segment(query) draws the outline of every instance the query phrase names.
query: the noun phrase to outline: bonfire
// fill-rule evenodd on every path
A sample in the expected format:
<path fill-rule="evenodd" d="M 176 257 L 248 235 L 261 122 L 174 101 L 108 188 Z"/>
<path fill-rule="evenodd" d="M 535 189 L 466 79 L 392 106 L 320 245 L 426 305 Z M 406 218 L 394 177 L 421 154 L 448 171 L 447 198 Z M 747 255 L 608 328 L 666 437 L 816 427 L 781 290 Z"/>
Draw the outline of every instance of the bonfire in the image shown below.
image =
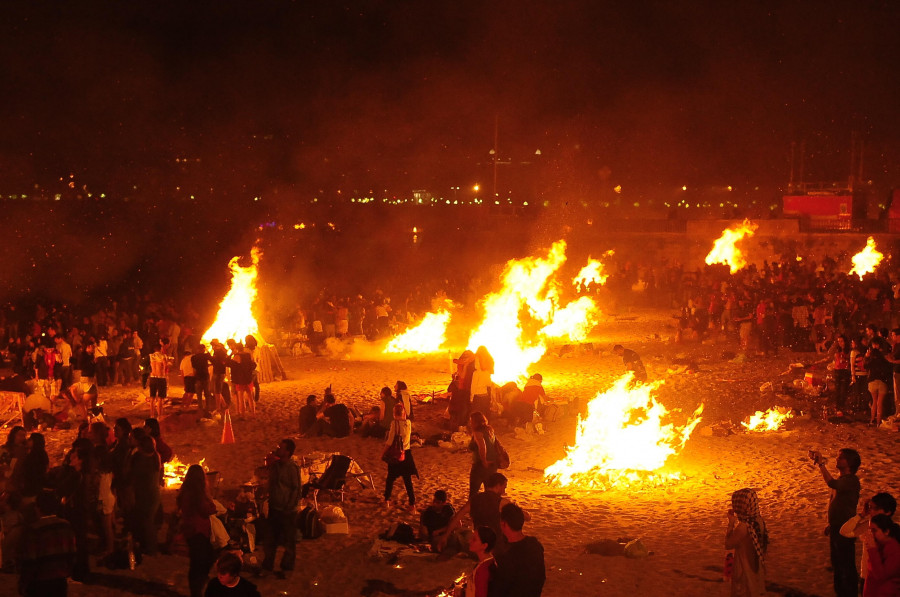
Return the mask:
<path fill-rule="evenodd" d="M 757 411 L 740 423 L 749 432 L 761 432 L 774 431 L 782 427 L 785 421 L 793 416 L 791 408 L 787 407 L 780 407 L 776 406 L 766 411 Z"/>
<path fill-rule="evenodd" d="M 729 266 L 732 275 L 748 264 L 741 251 L 737 248 L 736 243 L 754 234 L 758 226 L 745 219 L 743 223 L 735 225 L 725 230 L 720 237 L 715 241 L 712 249 L 705 259 L 706 264 L 724 264 Z"/>
<path fill-rule="evenodd" d="M 599 309 L 591 297 L 586 297 L 564 304 L 560 294 L 560 284 L 554 276 L 566 260 L 566 242 L 558 241 L 553 244 L 545 257 L 530 257 L 508 261 L 501 278 L 502 287 L 482 299 L 483 319 L 471 335 L 467 345 L 473 351 L 483 344 L 496 360 L 493 381 L 498 384 L 527 378 L 529 367 L 543 357 L 551 340 L 582 340 L 599 319 Z"/>
<path fill-rule="evenodd" d="M 628 374 L 617 380 L 610 389 L 597 394 L 588 405 L 587 418 L 579 418 L 574 446 L 569 448 L 565 457 L 544 470 L 545 481 L 557 486 L 604 490 L 628 487 L 637 484 L 662 484 L 680 477 L 680 473 L 665 469 L 667 461 L 682 450 L 685 443 L 701 420 L 702 403 L 683 425 L 675 424 L 669 411 L 652 396 L 664 382 L 659 381 L 648 384 L 634 384 L 632 375 Z"/>
<path fill-rule="evenodd" d="M 873 237 L 868 237 L 866 247 L 861 251 L 852 257 L 853 266 L 848 274 L 857 274 L 861 281 L 865 274 L 873 273 L 884 257 L 876 248 L 875 242 Z"/>
<path fill-rule="evenodd" d="M 190 465 L 181 461 L 177 456 L 173 456 L 171 460 L 164 464 L 164 482 L 166 488 L 180 488 L 184 477 Z M 205 470 L 207 470 L 204 457 L 198 464 Z"/>
<path fill-rule="evenodd" d="M 436 312 L 427 313 L 418 325 L 395 337 L 387 344 L 383 351 L 385 353 L 434 353 L 440 350 L 446 339 L 446 330 L 450 317 L 450 312 L 444 308 Z"/>

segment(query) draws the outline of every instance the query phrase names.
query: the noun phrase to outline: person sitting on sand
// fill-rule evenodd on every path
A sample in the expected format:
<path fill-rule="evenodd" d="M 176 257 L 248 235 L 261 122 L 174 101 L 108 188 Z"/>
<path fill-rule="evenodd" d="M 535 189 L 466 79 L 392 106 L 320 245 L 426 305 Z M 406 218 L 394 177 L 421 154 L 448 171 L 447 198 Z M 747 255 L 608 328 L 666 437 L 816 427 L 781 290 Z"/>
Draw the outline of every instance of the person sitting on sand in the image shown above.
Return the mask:
<path fill-rule="evenodd" d="M 448 496 L 446 490 L 437 490 L 434 494 L 432 502 L 421 514 L 420 519 L 419 539 L 428 540 L 432 547 L 432 549 L 436 549 L 437 545 L 435 538 L 443 534 L 454 516 L 455 512 L 448 500 Z"/>
<path fill-rule="evenodd" d="M 881 491 L 865 502 L 863 512 L 850 519 L 841 527 L 840 532 L 843 537 L 852 538 L 859 538 L 869 532 L 869 522 L 872 517 L 882 514 L 892 518 L 897 508 L 897 501 L 891 494 Z M 868 549 L 861 549 L 860 574 L 863 582 L 867 576 L 868 566 Z"/>
<path fill-rule="evenodd" d="M 256 585 L 240 576 L 242 561 L 240 557 L 232 552 L 225 552 L 220 556 L 215 565 L 217 576 L 209 581 L 204 592 L 204 597 L 260 597 L 260 593 Z"/>
<path fill-rule="evenodd" d="M 324 398 L 323 410 L 317 414 L 317 421 L 310 431 L 309 435 L 318 436 L 327 436 L 339 438 L 349 436 L 353 427 L 353 418 L 351 413 L 347 406 L 336 402 L 336 397 L 332 394 L 326 394 Z"/>
<path fill-rule="evenodd" d="M 311 394 L 307 396 L 305 406 L 301 407 L 299 413 L 299 432 L 301 436 L 306 436 L 316 423 L 317 415 L 320 408 L 317 402 L 316 396 Z"/>
<path fill-rule="evenodd" d="M 374 438 L 383 439 L 387 430 L 382 426 L 381 407 L 376 405 L 371 407 L 370 412 L 363 416 L 359 431 L 360 435 L 364 438 Z"/>
<path fill-rule="evenodd" d="M 455 515 L 442 533 L 437 533 L 439 550 L 443 552 L 449 544 L 451 548 L 455 545 L 451 538 L 465 516 L 470 514 L 473 527 L 488 526 L 494 530 L 498 538 L 498 543 L 494 549 L 495 554 L 505 550 L 505 540 L 501 537 L 500 522 L 500 512 L 503 507 L 512 503 L 508 498 L 504 497 L 508 483 L 507 478 L 501 473 L 493 473 L 485 482 L 485 490 L 477 493 L 468 500 Z M 468 543 L 461 537 L 457 537 L 455 547 L 463 547 Z M 525 520 L 530 520 L 530 514 L 524 512 Z"/>
<path fill-rule="evenodd" d="M 518 426 L 526 423 L 533 422 L 534 413 L 546 400 L 546 396 L 542 384 L 542 375 L 539 373 L 535 373 L 528 379 L 523 390 L 510 405 L 511 415 L 514 425 Z"/>

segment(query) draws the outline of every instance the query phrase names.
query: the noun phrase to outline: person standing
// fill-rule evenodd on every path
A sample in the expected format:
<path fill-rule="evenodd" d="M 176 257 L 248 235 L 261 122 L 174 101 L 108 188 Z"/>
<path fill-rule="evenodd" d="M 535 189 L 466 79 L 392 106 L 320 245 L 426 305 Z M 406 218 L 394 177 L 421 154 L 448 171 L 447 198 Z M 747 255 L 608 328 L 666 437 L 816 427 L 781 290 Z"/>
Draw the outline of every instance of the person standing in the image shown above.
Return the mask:
<path fill-rule="evenodd" d="M 300 494 L 300 468 L 292 461 L 296 443 L 290 439 L 282 439 L 275 453 L 276 458 L 269 466 L 269 510 L 267 518 L 268 528 L 264 543 L 265 556 L 260 574 L 273 572 L 278 545 L 282 545 L 284 549 L 280 565 L 279 577 L 284 578 L 292 572 L 295 563 L 297 506 Z"/>
<path fill-rule="evenodd" d="M 725 539 L 725 548 L 734 550 L 734 560 L 731 593 L 732 597 L 752 597 L 765 594 L 765 570 L 764 559 L 768 544 L 768 534 L 765 523 L 760 514 L 757 495 L 754 490 L 746 488 L 733 492 L 732 497 L 732 507 L 728 512 L 728 526 Z"/>
<path fill-rule="evenodd" d="M 839 532 L 843 524 L 855 516 L 861 488 L 860 482 L 856 474 L 861 464 L 861 458 L 856 450 L 845 448 L 840 450 L 836 463 L 840 475 L 836 480 L 826 468 L 827 461 L 818 451 L 812 451 L 809 456 L 818 467 L 828 487 L 832 490 L 828 507 L 828 525 L 825 530 L 829 537 L 831 562 L 834 576 L 834 589 L 837 597 L 856 597 L 858 590 L 858 576 L 855 560 L 855 539 L 842 536 Z"/>
<path fill-rule="evenodd" d="M 211 528 L 210 517 L 216 513 L 216 508 L 208 491 L 206 474 L 201 466 L 196 464 L 189 467 L 176 500 L 177 506 L 180 512 L 180 528 L 188 546 L 189 564 L 188 579 L 191 597 L 201 597 L 209 575 L 209 571 L 216 558 L 211 543 Z"/>
<path fill-rule="evenodd" d="M 489 586 L 494 565 L 494 559 L 491 553 L 497 540 L 496 533 L 490 527 L 482 526 L 476 528 L 472 534 L 469 543 L 469 550 L 479 559 L 475 567 L 467 576 L 465 592 L 465 597 L 489 597 Z"/>
<path fill-rule="evenodd" d="M 205 416 L 209 416 L 215 409 L 215 404 L 210 387 L 210 375 L 209 368 L 211 364 L 211 358 L 209 354 L 206 350 L 206 346 L 201 342 L 199 345 L 197 353 L 191 355 L 191 363 L 194 374 L 194 387 L 198 402 L 199 408 L 204 411 Z"/>
<path fill-rule="evenodd" d="M 393 459 L 388 461 L 386 482 L 384 496 L 385 508 L 390 507 L 390 503 L 393 485 L 398 477 L 402 476 L 408 497 L 408 508 L 409 512 L 415 512 L 415 495 L 412 480 L 413 475 L 418 476 L 418 472 L 412 455 L 410 443 L 411 437 L 411 424 L 406 415 L 406 411 L 402 403 L 396 403 L 393 408 L 393 421 L 387 432 L 385 443 L 385 453 L 391 448 L 397 437 L 402 448 L 403 458 L 399 460 Z"/>
<path fill-rule="evenodd" d="M 191 359 L 191 350 L 185 349 L 183 357 L 179 365 L 179 369 L 183 379 L 184 391 L 182 398 L 182 406 L 186 408 L 190 408 L 195 390 L 195 384 L 196 378 L 194 374 L 194 370 Z"/>
<path fill-rule="evenodd" d="M 108 385 L 109 372 L 108 343 L 106 336 L 102 335 L 96 345 L 94 351 L 94 356 L 96 369 L 97 383 L 98 387 L 103 387 Z"/>
<path fill-rule="evenodd" d="M 863 597 L 892 597 L 900 594 L 900 527 L 885 514 L 878 514 L 871 519 L 868 532 L 862 535 L 863 539 L 863 547 L 868 556 L 868 568 L 863 591 Z"/>
<path fill-rule="evenodd" d="M 169 338 L 162 338 L 156 348 L 154 352 L 150 354 L 150 375 L 149 379 L 150 399 L 150 416 L 157 419 L 162 418 L 164 410 L 164 404 L 167 397 L 167 384 L 169 368 L 169 358 L 166 352 L 169 344 Z"/>
<path fill-rule="evenodd" d="M 488 422 L 484 414 L 476 411 L 470 414 L 469 423 L 471 438 L 468 448 L 472 455 L 472 463 L 469 476 L 469 499 L 475 496 L 488 478 L 498 471 L 498 456 L 495 444 L 496 440 L 495 432 Z"/>

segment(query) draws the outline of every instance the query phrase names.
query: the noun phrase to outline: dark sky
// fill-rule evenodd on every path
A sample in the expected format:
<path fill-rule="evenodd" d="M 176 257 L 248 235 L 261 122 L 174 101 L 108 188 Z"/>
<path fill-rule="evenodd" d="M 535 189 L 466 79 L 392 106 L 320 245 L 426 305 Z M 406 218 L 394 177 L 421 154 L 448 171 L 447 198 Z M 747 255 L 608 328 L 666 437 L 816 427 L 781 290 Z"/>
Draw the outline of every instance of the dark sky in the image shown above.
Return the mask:
<path fill-rule="evenodd" d="M 896 66 L 900 50 L 900 4 L 893 2 L 656 2 L 560 0 L 554 2 L 432 1 L 356 2 L 212 1 L 40 2 L 16 0 L 4 4 L 0 38 L 3 97 L 0 112 L 0 182 L 48 181 L 71 171 L 81 183 L 120 191 L 132 184 L 259 190 L 290 184 L 305 188 L 423 188 L 473 180 L 492 146 L 497 117 L 502 159 L 533 160 L 536 148 L 553 176 L 583 178 L 589 185 L 606 166 L 614 183 L 780 184 L 787 181 L 790 142 L 806 142 L 808 179 L 839 180 L 848 176 L 851 132 L 856 131 L 865 144 L 865 173 L 880 184 L 900 187 L 900 81 Z M 176 156 L 201 161 L 175 167 Z"/>

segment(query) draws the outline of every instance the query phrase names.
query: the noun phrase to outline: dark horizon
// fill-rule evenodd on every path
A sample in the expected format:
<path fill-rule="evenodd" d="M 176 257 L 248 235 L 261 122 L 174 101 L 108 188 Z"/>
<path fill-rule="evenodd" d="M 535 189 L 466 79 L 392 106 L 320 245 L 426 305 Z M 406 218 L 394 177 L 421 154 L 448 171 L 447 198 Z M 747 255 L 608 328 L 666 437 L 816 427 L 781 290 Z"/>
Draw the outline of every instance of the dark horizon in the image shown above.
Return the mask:
<path fill-rule="evenodd" d="M 725 5 L 703 2 L 656 4 L 566 2 L 553 4 L 442 2 L 419 5 L 364 2 L 350 5 L 222 2 L 113 3 L 99 0 L 70 4 L 13 2 L 8 7 L 0 45 L 8 88 L 0 145 L 4 186 L 53 185 L 72 173 L 81 187 L 120 195 L 138 185 L 159 188 L 162 196 L 210 190 L 237 197 L 289 187 L 308 192 L 381 188 L 438 190 L 453 185 L 490 184 L 495 125 L 501 162 L 535 162 L 528 184 L 541 192 L 576 195 L 618 185 L 785 185 L 789 179 L 791 143 L 805 144 L 805 180 L 840 181 L 850 176 L 853 135 L 863 142 L 863 178 L 884 187 L 900 187 L 900 123 L 896 112 L 900 91 L 891 56 L 900 55 L 896 30 L 900 8 L 886 1 L 853 6 L 776 2 Z"/>

